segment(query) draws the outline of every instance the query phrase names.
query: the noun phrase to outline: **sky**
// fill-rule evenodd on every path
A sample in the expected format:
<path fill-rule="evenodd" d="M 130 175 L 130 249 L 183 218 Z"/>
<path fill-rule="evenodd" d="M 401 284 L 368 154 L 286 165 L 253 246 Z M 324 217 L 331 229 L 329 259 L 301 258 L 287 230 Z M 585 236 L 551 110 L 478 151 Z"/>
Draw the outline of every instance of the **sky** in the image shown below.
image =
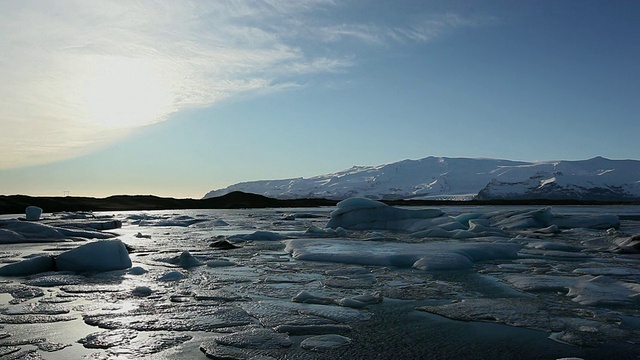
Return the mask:
<path fill-rule="evenodd" d="M 640 159 L 640 1 L 525 1 L 363 1 L 304 0 L 228 1 L 73 1 L 5 0 L 0 7 L 0 194 L 96 196 L 135 194 L 199 198 L 209 191 L 243 181 L 308 177 L 338 171 L 356 165 L 372 165 L 430 156 L 495 158 L 526 161 L 577 160 L 601 156 L 613 159 Z"/>

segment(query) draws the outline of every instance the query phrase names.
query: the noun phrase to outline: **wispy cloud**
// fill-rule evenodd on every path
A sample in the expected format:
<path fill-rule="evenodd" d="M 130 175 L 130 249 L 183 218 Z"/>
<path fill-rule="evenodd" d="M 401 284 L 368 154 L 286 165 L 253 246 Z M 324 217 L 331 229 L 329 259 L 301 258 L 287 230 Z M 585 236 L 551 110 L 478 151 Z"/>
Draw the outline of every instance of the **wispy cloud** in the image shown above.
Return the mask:
<path fill-rule="evenodd" d="M 211 105 L 224 98 L 251 91 L 276 91 L 298 85 L 297 76 L 341 72 L 357 64 L 357 57 L 347 51 L 312 52 L 307 44 L 355 41 L 367 46 L 409 41 L 424 42 L 439 36 L 454 28 L 469 25 L 468 21 L 455 15 L 432 16 L 406 26 L 394 27 L 360 23 L 336 24 L 309 21 L 319 12 L 325 14 L 342 5 L 327 0 L 269 1 L 256 3 L 251 1 L 104 1 L 88 3 L 74 0 L 50 2 L 26 0 L 0 3 L 0 97 L 0 168 L 35 164 L 71 156 L 122 134 L 122 130 L 162 120 L 184 107 Z"/>

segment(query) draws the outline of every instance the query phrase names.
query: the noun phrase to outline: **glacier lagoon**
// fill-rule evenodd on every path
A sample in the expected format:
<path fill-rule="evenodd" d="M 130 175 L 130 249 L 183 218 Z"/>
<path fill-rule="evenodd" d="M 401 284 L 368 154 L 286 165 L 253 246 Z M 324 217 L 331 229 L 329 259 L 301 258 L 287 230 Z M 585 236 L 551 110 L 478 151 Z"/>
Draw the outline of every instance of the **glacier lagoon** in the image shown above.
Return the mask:
<path fill-rule="evenodd" d="M 477 207 L 442 207 L 437 211 L 416 208 L 392 209 L 361 201 L 339 208 L 155 211 L 45 214 L 36 228 L 9 220 L 12 216 L 0 216 L 0 257 L 5 276 L 0 276 L 0 355 L 4 358 L 85 359 L 142 358 L 162 359 L 227 358 L 323 359 L 344 358 L 401 359 L 426 358 L 638 358 L 640 337 L 640 238 L 640 206 Z M 81 257 L 107 261 L 123 269 L 108 271 L 79 271 L 46 271 L 27 266 L 27 273 L 9 277 L 11 266 L 42 258 L 73 258 L 71 250 L 88 243 L 103 241 L 102 237 L 117 239 L 128 246 L 131 265 L 101 250 Z M 96 227 L 114 228 L 97 231 Z"/>

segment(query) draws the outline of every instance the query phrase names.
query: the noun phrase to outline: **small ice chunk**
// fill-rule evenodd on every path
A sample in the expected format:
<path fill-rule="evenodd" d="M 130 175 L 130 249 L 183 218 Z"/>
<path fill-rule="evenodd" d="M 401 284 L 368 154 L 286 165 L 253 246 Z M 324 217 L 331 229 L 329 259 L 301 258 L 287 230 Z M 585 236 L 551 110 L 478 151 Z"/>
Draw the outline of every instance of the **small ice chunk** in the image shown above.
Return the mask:
<path fill-rule="evenodd" d="M 636 308 L 640 308 L 640 284 L 628 283 L 615 280 L 609 277 L 603 276 L 592 277 L 586 276 L 580 278 L 583 280 L 570 287 L 567 296 L 572 297 L 574 302 L 589 306 L 615 306 Z"/>
<path fill-rule="evenodd" d="M 128 270 L 128 274 L 133 275 L 142 275 L 148 272 L 147 270 L 141 267 L 137 266 L 135 267 L 133 267 Z"/>
<path fill-rule="evenodd" d="M 214 341 L 218 344 L 227 346 L 231 346 L 239 348 L 260 349 L 274 349 L 290 347 L 292 343 L 287 334 L 277 332 L 267 329 L 259 328 L 228 334 L 221 335 L 214 337 Z"/>
<path fill-rule="evenodd" d="M 127 329 L 116 329 L 107 331 L 92 333 L 77 341 L 82 344 L 86 348 L 98 348 L 105 349 L 124 344 L 129 343 L 131 339 L 135 338 L 138 332 Z"/>
<path fill-rule="evenodd" d="M 234 262 L 227 260 L 211 260 L 206 262 L 206 265 L 213 268 L 220 267 L 236 266 L 238 264 Z"/>
<path fill-rule="evenodd" d="M 132 290 L 132 295 L 138 297 L 146 297 L 152 294 L 153 292 L 154 291 L 150 288 L 146 286 L 138 286 Z"/>
<path fill-rule="evenodd" d="M 530 292 L 554 292 L 565 291 L 577 281 L 575 277 L 548 275 L 514 275 L 506 277 L 507 282 L 517 289 Z"/>
<path fill-rule="evenodd" d="M 216 219 L 218 220 L 214 220 L 213 223 L 214 226 L 229 226 L 229 223 L 221 219 Z"/>
<path fill-rule="evenodd" d="M 165 274 L 157 280 L 167 282 L 172 281 L 176 281 L 181 280 L 187 277 L 187 276 L 182 273 L 178 271 L 172 271 Z"/>
<path fill-rule="evenodd" d="M 334 229 L 328 228 L 322 229 L 314 225 L 310 226 L 305 232 L 305 236 L 322 237 L 339 237 L 346 236 L 346 230 L 340 227 Z"/>
<path fill-rule="evenodd" d="M 640 233 L 632 236 L 621 241 L 616 241 L 616 246 L 612 250 L 623 253 L 629 253 L 634 254 L 640 252 Z"/>
<path fill-rule="evenodd" d="M 229 239 L 234 240 L 257 241 L 277 241 L 285 239 L 287 237 L 274 232 L 261 230 L 255 232 L 251 234 L 237 235 L 230 236 Z"/>
<path fill-rule="evenodd" d="M 300 344 L 301 348 L 312 351 L 324 351 L 336 348 L 342 346 L 347 345 L 351 343 L 351 339 L 347 337 L 335 334 L 327 334 L 325 335 L 319 335 L 310 337 L 304 340 Z"/>
<path fill-rule="evenodd" d="M 187 269 L 192 267 L 201 266 L 205 264 L 192 255 L 191 256 L 190 252 L 185 250 L 180 255 L 167 258 L 160 258 L 156 260 L 164 262 L 171 264 L 176 265 L 182 268 Z"/>
<path fill-rule="evenodd" d="M 363 308 L 367 306 L 367 304 L 363 302 L 350 298 L 344 298 L 337 300 L 336 303 L 341 306 L 359 309 L 359 308 Z"/>
<path fill-rule="evenodd" d="M 228 240 L 224 239 L 217 239 L 209 244 L 209 247 L 215 248 L 221 250 L 227 250 L 240 248 L 240 246 L 235 245 L 229 242 Z"/>
<path fill-rule="evenodd" d="M 280 325 L 275 327 L 274 330 L 277 332 L 286 333 L 291 336 L 304 335 L 320 335 L 324 334 L 347 333 L 353 329 L 348 325 L 330 324 L 318 324 L 316 325 Z"/>
<path fill-rule="evenodd" d="M 330 304 L 334 303 L 333 299 L 319 296 L 313 295 L 304 290 L 300 292 L 291 300 L 294 302 L 312 304 Z"/>
<path fill-rule="evenodd" d="M 179 257 L 178 261 L 178 265 L 183 268 L 189 268 L 204 265 L 204 263 L 196 258 L 187 251 L 183 251 Z"/>
<path fill-rule="evenodd" d="M 420 259 L 413 264 L 413 267 L 417 269 L 430 271 L 447 270 L 454 270 L 465 269 L 473 267 L 472 261 L 466 256 L 455 253 L 434 253 L 426 257 Z"/>
<path fill-rule="evenodd" d="M 38 221 L 43 211 L 43 209 L 39 207 L 35 206 L 28 206 L 25 211 L 27 221 Z"/>

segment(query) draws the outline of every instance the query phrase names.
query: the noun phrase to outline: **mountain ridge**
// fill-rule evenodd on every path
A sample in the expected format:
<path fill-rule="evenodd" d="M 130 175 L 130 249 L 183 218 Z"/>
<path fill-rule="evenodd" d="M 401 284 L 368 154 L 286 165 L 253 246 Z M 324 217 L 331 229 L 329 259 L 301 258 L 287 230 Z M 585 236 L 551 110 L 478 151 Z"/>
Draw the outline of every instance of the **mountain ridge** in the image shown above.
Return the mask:
<path fill-rule="evenodd" d="M 306 178 L 301 177 L 277 180 L 263 180 L 243 182 L 208 192 L 203 199 L 220 196 L 233 191 L 253 193 L 278 199 L 317 198 L 340 200 L 356 196 L 379 200 L 407 200 L 411 199 L 426 200 L 563 199 L 607 201 L 640 199 L 640 160 L 611 160 L 600 156 L 585 160 L 563 160 L 530 162 L 500 159 L 480 158 L 455 158 L 430 156 L 415 160 L 409 159 L 373 166 L 356 166 L 332 173 Z"/>

